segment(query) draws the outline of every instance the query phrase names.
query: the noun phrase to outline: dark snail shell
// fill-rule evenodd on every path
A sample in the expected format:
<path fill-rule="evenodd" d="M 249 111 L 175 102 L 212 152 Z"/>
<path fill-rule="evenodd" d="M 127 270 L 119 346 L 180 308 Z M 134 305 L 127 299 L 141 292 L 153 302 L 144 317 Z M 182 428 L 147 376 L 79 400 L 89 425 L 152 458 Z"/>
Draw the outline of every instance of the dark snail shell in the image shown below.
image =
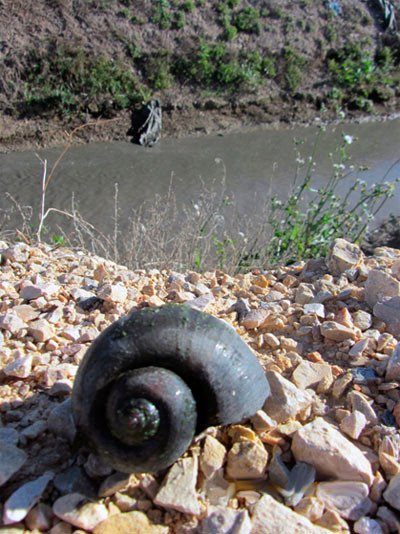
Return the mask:
<path fill-rule="evenodd" d="M 155 309 L 147 308 L 132 312 L 109 326 L 93 343 L 85 355 L 77 374 L 72 395 L 73 414 L 80 434 L 114 468 L 123 472 L 156 472 L 171 465 L 189 446 L 195 434 L 212 425 L 236 423 L 252 415 L 262 407 L 270 391 L 265 374 L 254 354 L 236 332 L 222 320 L 183 305 L 170 304 Z"/>

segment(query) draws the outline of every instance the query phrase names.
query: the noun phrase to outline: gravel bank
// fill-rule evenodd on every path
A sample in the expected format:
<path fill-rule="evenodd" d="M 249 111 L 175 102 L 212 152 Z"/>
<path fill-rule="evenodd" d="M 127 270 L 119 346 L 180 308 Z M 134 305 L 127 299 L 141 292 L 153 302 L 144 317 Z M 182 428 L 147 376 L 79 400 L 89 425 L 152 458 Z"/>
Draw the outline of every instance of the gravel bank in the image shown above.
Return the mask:
<path fill-rule="evenodd" d="M 182 274 L 169 271 L 131 271 L 113 263 L 76 250 L 0 242 L 0 507 L 2 532 L 96 533 L 204 533 L 317 532 L 389 533 L 400 530 L 400 387 L 400 249 L 376 248 L 372 257 L 365 257 L 358 247 L 343 240 L 334 241 L 328 260 L 315 260 L 264 272 L 259 270 L 232 278 L 221 271 Z M 109 324 L 135 307 L 159 306 L 167 302 L 186 303 L 229 322 L 255 352 L 267 373 L 273 393 L 262 410 L 242 425 L 208 429 L 169 470 L 158 475 L 124 475 L 115 472 L 77 442 L 68 402 L 77 368 L 92 340 Z"/>

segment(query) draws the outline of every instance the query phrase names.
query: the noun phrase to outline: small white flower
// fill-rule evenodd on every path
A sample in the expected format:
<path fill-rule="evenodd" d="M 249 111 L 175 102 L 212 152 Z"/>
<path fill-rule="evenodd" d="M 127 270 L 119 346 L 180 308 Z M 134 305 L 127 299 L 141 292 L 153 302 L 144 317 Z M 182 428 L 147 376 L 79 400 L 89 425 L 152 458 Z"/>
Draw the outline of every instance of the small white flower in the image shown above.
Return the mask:
<path fill-rule="evenodd" d="M 297 159 L 296 157 L 296 162 L 301 165 L 303 165 L 305 162 L 305 160 L 299 157 Z"/>
<path fill-rule="evenodd" d="M 346 144 L 352 144 L 354 139 L 354 137 L 350 135 L 346 134 L 344 136 L 343 134 L 343 139 Z"/>

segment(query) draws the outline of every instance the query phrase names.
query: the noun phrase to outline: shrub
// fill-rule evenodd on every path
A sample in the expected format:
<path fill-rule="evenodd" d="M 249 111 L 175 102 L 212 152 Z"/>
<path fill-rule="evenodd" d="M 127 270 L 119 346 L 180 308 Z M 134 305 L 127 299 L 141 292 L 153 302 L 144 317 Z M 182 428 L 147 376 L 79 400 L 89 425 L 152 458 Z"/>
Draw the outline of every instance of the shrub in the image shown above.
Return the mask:
<path fill-rule="evenodd" d="M 246 7 L 239 11 L 234 17 L 234 24 L 239 31 L 250 33 L 255 33 L 259 34 L 261 29 L 260 20 L 260 13 L 258 9 L 251 7 Z"/>

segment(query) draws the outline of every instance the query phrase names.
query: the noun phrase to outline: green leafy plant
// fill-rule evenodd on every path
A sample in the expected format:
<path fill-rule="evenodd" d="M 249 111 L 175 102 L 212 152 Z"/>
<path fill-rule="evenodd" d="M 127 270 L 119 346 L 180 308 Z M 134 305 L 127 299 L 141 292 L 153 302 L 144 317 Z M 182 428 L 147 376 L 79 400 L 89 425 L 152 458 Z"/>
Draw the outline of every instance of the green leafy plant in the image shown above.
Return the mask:
<path fill-rule="evenodd" d="M 290 46 L 286 46 L 283 51 L 284 55 L 285 65 L 285 79 L 288 87 L 290 91 L 294 92 L 299 86 L 302 80 L 303 74 L 302 68 L 305 64 L 305 59 L 294 49 Z"/>
<path fill-rule="evenodd" d="M 254 33 L 259 34 L 261 30 L 260 17 L 260 11 L 257 9 L 250 6 L 242 9 L 234 16 L 234 24 L 239 31 L 250 33 Z"/>
<path fill-rule="evenodd" d="M 170 4 L 168 0 L 154 0 L 153 4 L 153 10 L 151 18 L 151 21 L 159 26 L 160 29 L 166 30 L 171 28 L 173 19 L 173 15 Z"/>

